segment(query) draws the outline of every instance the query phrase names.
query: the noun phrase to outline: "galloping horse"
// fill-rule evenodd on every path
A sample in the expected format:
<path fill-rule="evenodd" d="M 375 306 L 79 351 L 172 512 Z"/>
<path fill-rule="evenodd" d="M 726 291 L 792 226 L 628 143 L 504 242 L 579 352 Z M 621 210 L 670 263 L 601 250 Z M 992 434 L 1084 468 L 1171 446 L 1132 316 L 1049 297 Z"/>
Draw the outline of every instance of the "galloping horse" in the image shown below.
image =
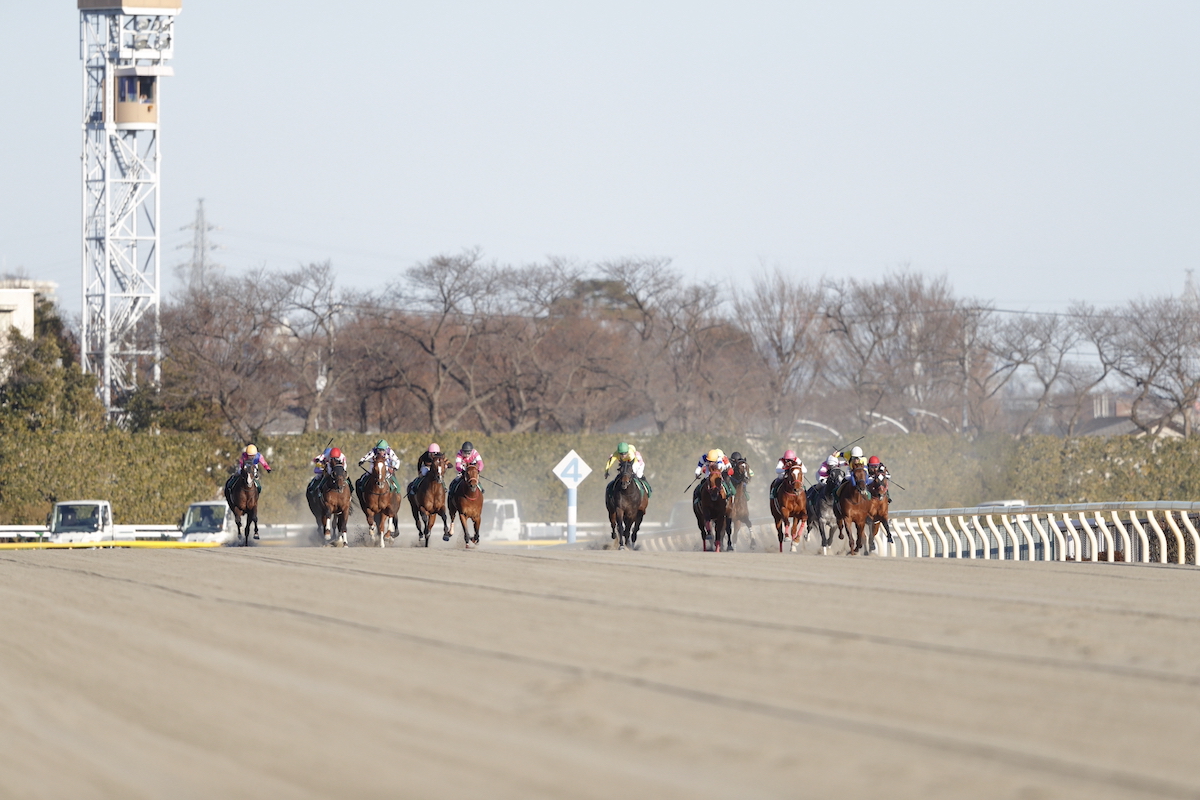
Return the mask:
<path fill-rule="evenodd" d="M 872 481 L 868 487 L 870 502 L 868 510 L 868 516 L 872 521 L 870 536 L 873 540 L 877 524 L 882 523 L 888 543 L 894 543 L 889 522 L 888 479 L 884 477 Z"/>
<path fill-rule="evenodd" d="M 791 542 L 791 551 L 796 553 L 802 527 L 807 529 L 807 499 L 803 488 L 801 467 L 797 465 L 788 468 L 772 483 L 770 507 L 779 541 L 779 551 L 782 552 L 784 539 L 789 538 Z"/>
<path fill-rule="evenodd" d="M 648 505 L 648 497 L 634 479 L 632 462 L 623 461 L 619 463 L 617 475 L 606 488 L 606 502 L 613 539 L 619 539 L 618 543 L 621 550 L 636 543 L 637 535 Z"/>
<path fill-rule="evenodd" d="M 330 471 L 307 492 L 308 503 L 327 544 L 347 546 L 346 532 L 348 519 L 351 513 L 353 496 L 344 465 L 336 462 L 329 467 Z M 335 527 L 340 537 L 335 541 L 332 534 Z"/>
<path fill-rule="evenodd" d="M 747 527 L 750 537 L 750 545 L 753 550 L 754 543 L 754 533 L 749 508 L 748 485 L 751 478 L 749 466 L 745 461 L 739 460 L 734 465 L 734 473 L 731 480 L 735 487 L 736 491 L 732 501 L 730 523 L 731 543 L 736 544 L 740 527 Z"/>
<path fill-rule="evenodd" d="M 483 503 L 483 493 L 479 486 L 479 470 L 477 465 L 468 463 L 447 500 L 452 528 L 455 516 L 459 516 L 464 536 L 464 546 L 469 550 L 471 543 L 478 545 L 480 540 L 479 533 Z M 468 518 L 473 522 L 473 535 L 468 536 L 467 523 Z M 444 540 L 449 540 L 453 532 L 444 534 Z"/>
<path fill-rule="evenodd" d="M 710 541 L 715 552 L 720 552 L 722 541 L 729 538 L 731 504 L 722 475 L 719 471 L 714 469 L 708 473 L 700 487 L 699 498 L 694 510 L 702 537 L 703 550 L 708 553 Z M 729 549 L 733 549 L 731 541 Z"/>
<path fill-rule="evenodd" d="M 260 493 L 257 484 L 259 473 L 257 464 L 248 462 L 225 482 L 224 493 L 228 506 L 233 511 L 237 528 L 237 536 L 244 546 L 249 546 L 249 528 L 252 523 L 254 528 L 253 539 L 259 539 L 257 506 Z M 246 518 L 246 528 L 243 534 L 242 522 L 243 514 Z"/>
<path fill-rule="evenodd" d="M 822 553 L 826 554 L 832 542 L 834 531 L 842 528 L 841 522 L 836 513 L 836 490 L 842 479 L 841 469 L 830 469 L 824 482 L 815 484 L 806 491 L 808 510 L 808 530 L 816 527 L 821 538 Z"/>
<path fill-rule="evenodd" d="M 433 455 L 429 470 L 413 484 L 407 495 L 417 529 L 419 542 L 427 546 L 434 519 L 440 515 L 444 531 L 443 539 L 448 541 L 451 535 L 449 523 L 447 519 L 447 495 L 443 477 L 446 467 L 445 454 L 438 453 Z"/>
<path fill-rule="evenodd" d="M 846 480 L 838 490 L 838 499 L 842 520 L 847 532 L 850 548 L 848 555 L 853 555 L 866 546 L 863 555 L 869 555 L 870 547 L 870 538 L 864 533 L 870 513 L 871 501 L 865 488 L 866 470 L 861 466 L 856 466 L 851 471 L 854 481 Z"/>
<path fill-rule="evenodd" d="M 396 520 L 402 498 L 400 494 L 391 490 L 387 469 L 387 459 L 385 454 L 377 452 L 374 457 L 371 471 L 360 476 L 356 484 L 357 495 L 364 514 L 367 518 L 370 534 L 379 537 L 379 547 L 385 547 L 385 539 L 395 539 L 387 526 L 396 529 Z"/>

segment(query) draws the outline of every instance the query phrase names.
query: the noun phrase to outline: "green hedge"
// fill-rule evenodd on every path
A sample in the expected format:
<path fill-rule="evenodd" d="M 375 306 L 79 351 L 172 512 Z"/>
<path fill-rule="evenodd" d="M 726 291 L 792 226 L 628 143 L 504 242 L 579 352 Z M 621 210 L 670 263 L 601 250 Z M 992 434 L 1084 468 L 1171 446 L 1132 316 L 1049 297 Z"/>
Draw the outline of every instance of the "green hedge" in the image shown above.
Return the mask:
<path fill-rule="evenodd" d="M 900 486 L 892 492 L 898 508 L 952 507 L 1017 497 L 1032 503 L 1082 502 L 1112 500 L 1191 500 L 1200 497 L 1200 439 L 1163 441 L 1131 437 L 1077 439 L 984 437 L 970 442 L 953 436 L 876 436 L 863 443 L 865 451 L 882 456 Z M 132 434 L 116 431 L 94 434 L 13 434 L 0 436 L 0 524 L 42 523 L 55 499 L 111 499 L 118 523 L 174 523 L 189 502 L 220 497 L 220 488 L 240 450 L 236 443 L 195 434 Z M 487 461 L 486 476 L 505 488 L 485 484 L 489 497 L 517 497 L 526 520 L 552 521 L 565 519 L 565 490 L 549 470 L 572 448 L 594 469 L 579 489 L 580 520 L 603 520 L 603 466 L 620 438 L 612 435 L 518 434 L 487 437 L 470 431 L 439 436 L 442 447 L 451 452 L 466 438 L 471 439 Z M 647 457 L 647 476 L 655 488 L 649 518 L 665 520 L 675 502 L 684 501 L 698 454 L 714 446 L 744 452 L 759 476 L 752 486 L 755 512 L 766 515 L 765 490 L 784 442 L 671 434 L 628 438 Z M 264 523 L 309 520 L 302 493 L 311 474 L 310 459 L 324 448 L 329 434 L 270 437 L 258 443 L 275 471 L 265 477 L 260 517 Z M 386 434 L 404 463 L 403 474 L 413 474 L 416 459 L 431 440 L 426 434 Z M 379 435 L 337 434 L 333 440 L 354 463 L 379 439 Z M 810 478 L 826 452 L 797 446 L 810 468 Z"/>

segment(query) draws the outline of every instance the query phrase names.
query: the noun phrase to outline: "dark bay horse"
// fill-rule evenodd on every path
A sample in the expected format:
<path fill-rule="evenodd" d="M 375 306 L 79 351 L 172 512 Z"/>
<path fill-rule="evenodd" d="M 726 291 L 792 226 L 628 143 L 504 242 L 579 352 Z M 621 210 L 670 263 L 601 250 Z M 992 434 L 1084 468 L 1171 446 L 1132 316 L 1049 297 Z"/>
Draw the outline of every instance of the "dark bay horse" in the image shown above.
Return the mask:
<path fill-rule="evenodd" d="M 430 534 L 435 518 L 440 516 L 443 523 L 443 540 L 448 541 L 451 535 L 449 522 L 447 518 L 447 493 L 443 478 L 446 467 L 445 454 L 437 453 L 432 458 L 430 466 L 426 474 L 418 478 L 407 494 L 418 533 L 418 541 L 428 547 Z"/>
<path fill-rule="evenodd" d="M 802 469 L 798 465 L 787 468 L 772 484 L 770 507 L 779 541 L 779 551 L 782 552 L 784 539 L 789 538 L 791 543 L 790 550 L 795 553 L 798 548 L 797 544 L 803 530 L 807 531 L 807 499 L 803 486 Z"/>
<path fill-rule="evenodd" d="M 853 482 L 847 478 L 838 490 L 838 502 L 841 513 L 841 520 L 845 527 L 850 546 L 849 555 L 854 555 L 866 545 L 863 555 L 869 555 L 870 545 L 869 537 L 865 532 L 871 509 L 871 499 L 865 488 L 866 470 L 861 466 L 856 466 L 851 471 Z"/>
<path fill-rule="evenodd" d="M 346 532 L 348 519 L 352 508 L 353 495 L 344 465 L 335 462 L 327 468 L 327 472 L 307 493 L 308 502 L 326 544 L 347 546 Z M 335 528 L 340 536 L 335 540 L 332 533 Z"/>
<path fill-rule="evenodd" d="M 700 487 L 697 503 L 694 510 L 697 518 L 697 523 L 702 536 L 702 545 L 705 552 L 709 551 L 712 542 L 714 552 L 720 552 L 723 541 L 728 539 L 730 526 L 731 502 L 725 487 L 725 482 L 721 473 L 714 469 L 708 473 Z"/>
<path fill-rule="evenodd" d="M 259 473 L 258 464 L 247 462 L 241 469 L 227 480 L 224 489 L 225 498 L 229 507 L 233 512 L 237 528 L 237 536 L 244 546 L 249 546 L 250 524 L 254 526 L 253 539 L 259 539 L 257 506 L 260 492 L 257 483 Z M 243 515 L 247 520 L 244 534 L 242 525 Z"/>
<path fill-rule="evenodd" d="M 483 503 L 483 493 L 479 486 L 479 469 L 475 464 L 468 464 L 448 498 L 447 504 L 449 508 L 451 528 L 457 515 L 463 530 L 465 547 L 469 550 L 472 543 L 478 546 L 480 539 L 479 533 Z M 468 518 L 473 524 L 473 535 L 468 536 L 467 523 Z M 449 540 L 452 533 L 444 534 L 444 540 Z"/>
<path fill-rule="evenodd" d="M 624 461 L 619 463 L 617 475 L 606 488 L 606 502 L 613 539 L 618 541 L 619 549 L 623 550 L 634 545 L 648 505 L 648 497 L 634 479 L 633 463 Z"/>
<path fill-rule="evenodd" d="M 841 470 L 836 468 L 830 470 L 824 482 L 816 483 L 807 490 L 808 516 L 808 527 L 810 531 L 816 527 L 821 538 L 822 553 L 827 555 L 828 547 L 832 545 L 834 530 L 841 530 L 841 524 L 836 512 L 836 491 L 842 480 Z"/>
<path fill-rule="evenodd" d="M 363 512 L 367 519 L 371 536 L 379 536 L 379 546 L 384 548 L 386 539 L 394 539 L 393 532 L 396 528 L 396 521 L 403 495 L 392 491 L 387 470 L 387 459 L 383 453 L 376 453 L 372 465 L 372 470 L 359 477 L 356 485 L 357 495 Z"/>
<path fill-rule="evenodd" d="M 731 544 L 737 544 L 739 529 L 744 526 L 750 535 L 750 548 L 754 548 L 754 536 L 749 507 L 749 483 L 752 478 L 748 464 L 742 459 L 733 464 L 734 473 L 731 480 L 736 489 L 731 508 L 730 528 Z"/>

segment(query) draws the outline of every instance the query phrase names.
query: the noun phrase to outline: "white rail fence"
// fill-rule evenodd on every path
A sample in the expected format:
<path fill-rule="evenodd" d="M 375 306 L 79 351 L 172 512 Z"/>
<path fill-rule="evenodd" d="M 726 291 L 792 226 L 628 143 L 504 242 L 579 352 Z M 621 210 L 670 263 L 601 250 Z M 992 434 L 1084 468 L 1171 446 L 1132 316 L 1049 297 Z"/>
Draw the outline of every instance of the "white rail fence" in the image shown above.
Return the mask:
<path fill-rule="evenodd" d="M 881 525 L 877 527 L 874 541 L 881 554 L 897 556 L 1011 560 L 1034 560 L 1125 561 L 1147 563 L 1197 564 L 1197 555 L 1200 551 L 1200 503 L 1160 501 L 1007 507 L 995 507 L 894 511 L 889 516 L 895 543 L 888 546 Z"/>

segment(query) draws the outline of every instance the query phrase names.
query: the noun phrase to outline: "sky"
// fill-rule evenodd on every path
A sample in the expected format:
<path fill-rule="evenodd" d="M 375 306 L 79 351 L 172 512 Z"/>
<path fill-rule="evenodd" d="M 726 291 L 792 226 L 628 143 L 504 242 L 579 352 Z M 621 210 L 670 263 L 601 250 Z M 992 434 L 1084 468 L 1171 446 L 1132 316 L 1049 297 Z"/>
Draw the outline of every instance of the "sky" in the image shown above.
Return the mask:
<path fill-rule="evenodd" d="M 871 279 L 906 268 L 948 277 L 958 293 L 1009 308 L 1053 311 L 1076 299 L 1107 306 L 1141 295 L 1178 293 L 1200 254 L 1200 3 L 1163 1 L 773 2 L 506 0 L 502 2 L 363 0 L 350 4 L 294 0 L 286 4 L 186 0 L 176 28 L 175 73 L 161 89 L 164 290 L 173 287 L 170 267 L 188 259 L 197 199 L 204 198 L 219 262 L 231 273 L 330 260 L 348 287 L 379 288 L 422 259 L 475 247 L 502 263 L 523 264 L 556 255 L 591 262 L 627 256 L 669 257 L 685 275 L 735 285 L 774 267 L 805 280 L 831 276 Z M 80 75 L 78 11 L 70 0 L 38 0 L 6 10 L 0 77 L 0 268 L 58 282 L 65 309 L 80 309 Z"/>

